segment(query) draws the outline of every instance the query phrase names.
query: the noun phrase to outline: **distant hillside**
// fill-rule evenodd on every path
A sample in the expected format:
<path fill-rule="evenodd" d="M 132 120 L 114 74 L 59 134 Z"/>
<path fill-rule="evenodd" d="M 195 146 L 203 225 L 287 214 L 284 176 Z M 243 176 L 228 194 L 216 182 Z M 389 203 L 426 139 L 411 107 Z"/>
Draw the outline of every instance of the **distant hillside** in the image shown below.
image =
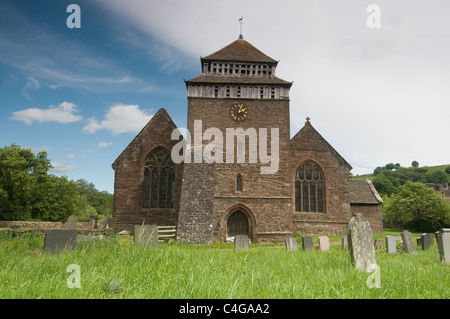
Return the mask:
<path fill-rule="evenodd" d="M 375 169 L 373 174 L 368 174 L 352 176 L 355 179 L 370 179 L 379 193 L 382 195 L 386 195 L 390 196 L 398 191 L 398 187 L 404 184 L 408 181 L 424 183 L 450 183 L 450 164 L 434 166 L 412 167 L 402 167 L 398 164 L 389 163 L 382 167 L 378 167 Z"/>

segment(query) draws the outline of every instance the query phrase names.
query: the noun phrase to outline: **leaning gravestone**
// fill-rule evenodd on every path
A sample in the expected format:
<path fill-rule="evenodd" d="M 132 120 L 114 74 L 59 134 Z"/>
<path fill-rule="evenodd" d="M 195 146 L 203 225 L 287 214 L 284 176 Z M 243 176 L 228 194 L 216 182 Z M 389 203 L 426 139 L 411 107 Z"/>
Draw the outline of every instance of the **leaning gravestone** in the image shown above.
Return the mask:
<path fill-rule="evenodd" d="M 385 237 L 386 245 L 386 252 L 390 254 L 396 253 L 396 238 L 393 236 L 389 235 Z"/>
<path fill-rule="evenodd" d="M 78 220 L 77 216 L 74 215 L 70 215 L 66 223 L 66 228 L 70 230 L 77 230 L 77 226 Z"/>
<path fill-rule="evenodd" d="M 237 250 L 245 250 L 249 249 L 249 243 L 250 241 L 248 236 L 246 235 L 236 235 L 234 238 L 234 248 Z"/>
<path fill-rule="evenodd" d="M 446 263 L 446 264 L 450 264 L 450 228 L 443 228 L 436 232 L 436 237 L 440 259 L 442 261 Z"/>
<path fill-rule="evenodd" d="M 341 248 L 344 249 L 348 249 L 348 240 L 347 236 L 342 236 L 341 241 Z"/>
<path fill-rule="evenodd" d="M 348 225 L 348 243 L 351 260 L 357 270 L 361 270 L 369 272 L 373 270 L 373 266 L 376 265 L 376 260 L 371 228 L 369 223 L 365 217 L 362 214 L 358 213 L 353 215 Z"/>
<path fill-rule="evenodd" d="M 158 247 L 158 230 L 157 225 L 146 225 L 142 224 L 144 225 L 135 225 L 134 228 L 134 241 L 136 246 L 149 246 Z"/>
<path fill-rule="evenodd" d="M 407 254 L 408 253 L 413 254 L 417 254 L 417 251 L 415 246 L 414 243 L 412 235 L 409 231 L 405 230 L 404 230 L 401 235 L 403 243 L 403 246 Z"/>
<path fill-rule="evenodd" d="M 44 247 L 44 251 L 53 254 L 58 253 L 64 250 L 64 249 L 73 250 L 76 248 L 77 240 L 77 230 L 47 230 L 45 236 Z"/>
<path fill-rule="evenodd" d="M 287 238 L 285 244 L 286 242 L 286 250 L 289 251 L 293 251 L 297 250 L 297 240 L 294 238 Z"/>
<path fill-rule="evenodd" d="M 318 239 L 319 249 L 322 251 L 329 251 L 329 240 L 328 236 L 319 236 Z"/>
<path fill-rule="evenodd" d="M 313 239 L 311 236 L 305 236 L 303 237 L 302 238 L 302 244 L 303 250 L 308 251 L 312 251 L 314 250 Z"/>

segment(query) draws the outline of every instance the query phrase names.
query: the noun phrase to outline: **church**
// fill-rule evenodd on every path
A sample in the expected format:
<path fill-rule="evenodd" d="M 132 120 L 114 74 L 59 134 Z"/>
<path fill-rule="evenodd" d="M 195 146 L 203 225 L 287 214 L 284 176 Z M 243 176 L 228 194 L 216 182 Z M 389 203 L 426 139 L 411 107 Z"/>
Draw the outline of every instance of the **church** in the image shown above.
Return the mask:
<path fill-rule="evenodd" d="M 115 172 L 113 220 L 116 231 L 126 230 L 133 231 L 134 225 L 153 224 L 160 226 L 177 226 L 177 240 L 182 243 L 207 245 L 216 242 L 223 242 L 240 234 L 248 235 L 252 243 L 280 243 L 295 234 L 345 235 L 352 213 L 363 213 L 370 223 L 373 233 L 382 233 L 382 200 L 370 181 L 350 178 L 351 165 L 321 136 L 307 117 L 302 128 L 290 139 L 290 105 L 289 92 L 293 83 L 276 77 L 277 61 L 259 50 L 243 38 L 242 33 L 238 39 L 212 54 L 201 57 L 201 75 L 185 81 L 187 92 L 187 137 L 180 136 L 174 123 L 165 109 L 160 109 L 111 165 Z"/>

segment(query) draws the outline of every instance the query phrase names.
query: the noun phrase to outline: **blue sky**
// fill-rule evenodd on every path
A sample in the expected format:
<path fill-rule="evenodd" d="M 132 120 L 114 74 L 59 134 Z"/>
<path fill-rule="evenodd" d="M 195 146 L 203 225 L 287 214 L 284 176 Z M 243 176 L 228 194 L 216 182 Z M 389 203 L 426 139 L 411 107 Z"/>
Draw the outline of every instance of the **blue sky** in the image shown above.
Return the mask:
<path fill-rule="evenodd" d="M 276 75 L 294 83 L 291 92 L 291 137 L 299 130 L 309 115 L 313 125 L 352 166 L 354 174 L 370 173 L 377 166 L 392 162 L 408 167 L 414 159 L 422 166 L 450 163 L 450 148 L 448 144 L 448 120 L 450 116 L 450 26 L 448 1 L 436 0 L 430 4 L 424 1 L 338 1 L 326 0 L 310 1 L 290 0 L 268 1 L 147 0 L 94 0 L 88 1 L 0 0 L 0 146 L 18 144 L 36 151 L 46 150 L 54 168 L 51 172 L 75 180 L 83 178 L 95 184 L 98 189 L 113 192 L 114 172 L 110 165 L 157 110 L 164 106 L 178 127 L 185 127 L 187 111 L 186 88 L 183 80 L 200 74 L 200 56 L 208 55 L 237 39 L 239 32 L 238 18 L 244 16 L 243 37 L 265 53 L 280 61 Z M 77 3 L 81 10 L 81 29 L 71 29 L 66 26 L 67 5 Z M 367 28 L 367 5 L 377 3 L 381 9 L 381 29 Z"/>

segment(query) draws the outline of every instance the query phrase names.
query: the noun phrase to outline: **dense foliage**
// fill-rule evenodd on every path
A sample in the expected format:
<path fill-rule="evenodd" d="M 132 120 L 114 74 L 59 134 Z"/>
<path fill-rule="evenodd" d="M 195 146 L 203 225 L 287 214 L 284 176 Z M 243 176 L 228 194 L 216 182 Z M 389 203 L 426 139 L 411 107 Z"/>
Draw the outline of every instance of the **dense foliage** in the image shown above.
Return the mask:
<path fill-rule="evenodd" d="M 105 216 L 112 214 L 112 194 L 97 191 L 92 183 L 82 180 L 76 182 L 69 180 L 65 176 L 59 177 L 47 173 L 52 167 L 45 151 L 35 154 L 29 149 L 13 144 L 0 149 L 0 220 L 27 220 L 66 221 L 68 216 L 74 214 L 78 216 L 80 221 L 89 219 L 89 214 L 93 213 Z"/>
<path fill-rule="evenodd" d="M 386 225 L 393 227 L 411 229 L 424 232 L 434 232 L 441 228 L 450 226 L 450 202 L 444 199 L 441 193 L 437 192 L 432 188 L 426 186 L 425 183 L 445 184 L 449 182 L 450 166 L 434 168 L 419 167 L 418 161 L 413 161 L 410 168 L 402 167 L 398 164 L 389 163 L 382 167 L 378 167 L 374 170 L 372 182 L 377 190 L 383 198 L 383 217 Z"/>

